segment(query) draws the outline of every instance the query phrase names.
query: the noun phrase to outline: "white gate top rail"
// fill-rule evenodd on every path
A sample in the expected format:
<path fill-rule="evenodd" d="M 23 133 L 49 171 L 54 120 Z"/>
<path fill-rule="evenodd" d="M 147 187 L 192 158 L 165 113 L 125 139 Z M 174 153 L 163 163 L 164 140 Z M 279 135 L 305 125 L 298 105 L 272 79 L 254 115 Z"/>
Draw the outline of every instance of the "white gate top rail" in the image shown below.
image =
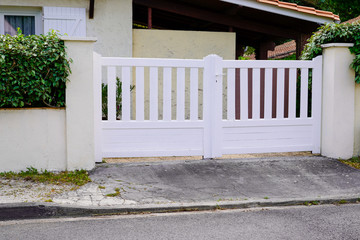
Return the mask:
<path fill-rule="evenodd" d="M 132 66 L 139 67 L 137 66 L 146 67 L 184 67 L 203 68 L 204 66 L 204 60 L 188 59 L 167 59 L 145 58 L 127 58 L 107 57 L 103 57 L 102 60 L 102 65 L 113 66 Z"/>
<path fill-rule="evenodd" d="M 315 63 L 311 60 L 249 60 L 243 61 L 227 60 L 223 60 L 222 63 L 222 67 L 225 68 L 313 68 Z"/>

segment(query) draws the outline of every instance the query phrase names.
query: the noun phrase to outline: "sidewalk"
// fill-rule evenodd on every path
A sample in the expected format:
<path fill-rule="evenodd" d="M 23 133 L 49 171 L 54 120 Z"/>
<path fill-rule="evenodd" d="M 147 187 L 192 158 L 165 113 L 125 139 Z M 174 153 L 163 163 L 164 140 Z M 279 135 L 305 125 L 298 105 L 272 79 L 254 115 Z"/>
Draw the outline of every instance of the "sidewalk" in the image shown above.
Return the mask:
<path fill-rule="evenodd" d="M 356 202 L 360 200 L 360 170 L 355 169 L 341 163 L 336 160 L 317 156 L 307 156 L 303 157 L 279 157 L 252 159 L 193 160 L 189 161 L 175 161 L 143 163 L 127 163 L 99 164 L 90 174 L 92 182 L 74 191 L 66 191 L 53 197 L 51 203 L 23 203 L 16 201 L 0 204 L 0 220 L 20 218 L 30 218 L 52 216 L 78 216 L 98 214 L 115 214 L 139 212 L 157 212 L 191 210 L 204 210 L 224 208 L 243 208 L 261 206 L 280 206 L 313 203 L 334 203 L 344 200 L 348 202 Z"/>

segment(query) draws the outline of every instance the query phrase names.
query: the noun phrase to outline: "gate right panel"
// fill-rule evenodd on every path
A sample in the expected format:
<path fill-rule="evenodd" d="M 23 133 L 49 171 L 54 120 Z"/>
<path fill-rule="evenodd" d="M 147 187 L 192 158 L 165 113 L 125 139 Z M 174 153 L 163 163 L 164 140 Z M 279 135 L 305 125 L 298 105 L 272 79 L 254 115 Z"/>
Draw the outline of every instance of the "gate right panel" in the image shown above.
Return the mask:
<path fill-rule="evenodd" d="M 320 142 L 321 102 L 321 74 L 322 58 L 319 57 L 311 61 L 224 61 L 223 69 L 224 79 L 224 94 L 228 97 L 223 103 L 223 110 L 222 131 L 222 154 L 262 153 L 269 152 L 311 151 L 318 154 Z"/>

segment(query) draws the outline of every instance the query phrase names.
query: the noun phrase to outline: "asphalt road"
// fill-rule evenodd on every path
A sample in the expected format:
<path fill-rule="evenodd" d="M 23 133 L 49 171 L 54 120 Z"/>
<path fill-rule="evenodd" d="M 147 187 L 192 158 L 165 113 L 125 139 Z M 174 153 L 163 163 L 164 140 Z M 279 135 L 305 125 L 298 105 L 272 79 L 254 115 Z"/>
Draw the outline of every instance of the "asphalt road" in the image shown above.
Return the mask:
<path fill-rule="evenodd" d="M 347 240 L 360 239 L 360 204 L 336 205 L 286 207 L 239 210 L 223 210 L 208 212 L 196 212 L 116 216 L 84 218 L 76 218 L 10 221 L 0 222 L 0 239 L 12 240 L 17 239 L 37 240 L 42 239 L 123 239 L 131 240 L 136 239 L 255 239 L 302 239 L 319 239 L 323 240 L 330 239 L 342 239 Z"/>

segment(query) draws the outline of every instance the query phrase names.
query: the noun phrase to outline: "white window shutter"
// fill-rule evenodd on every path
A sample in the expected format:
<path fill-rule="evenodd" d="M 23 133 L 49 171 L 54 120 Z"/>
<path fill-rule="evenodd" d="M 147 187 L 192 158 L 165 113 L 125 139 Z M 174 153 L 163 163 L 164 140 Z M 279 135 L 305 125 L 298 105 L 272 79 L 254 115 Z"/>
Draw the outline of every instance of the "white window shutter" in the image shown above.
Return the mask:
<path fill-rule="evenodd" d="M 86 12 L 85 8 L 79 8 L 57 7 L 43 7 L 44 29 L 44 33 L 48 32 L 52 29 L 59 31 L 61 34 L 65 34 L 69 36 L 77 36 L 86 37 Z"/>

